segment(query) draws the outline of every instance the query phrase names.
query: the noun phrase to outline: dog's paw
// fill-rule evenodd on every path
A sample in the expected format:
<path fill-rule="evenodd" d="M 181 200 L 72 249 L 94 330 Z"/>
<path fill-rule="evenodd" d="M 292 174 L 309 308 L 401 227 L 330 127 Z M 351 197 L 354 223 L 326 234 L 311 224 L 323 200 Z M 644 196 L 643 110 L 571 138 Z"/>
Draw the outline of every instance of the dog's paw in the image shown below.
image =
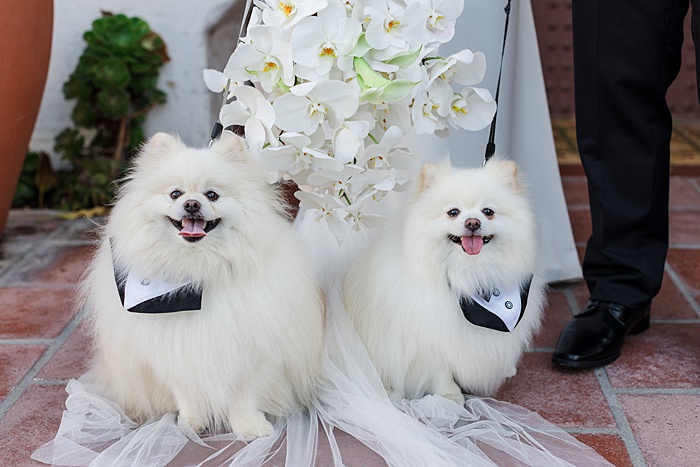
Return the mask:
<path fill-rule="evenodd" d="M 465 402 L 465 398 L 463 394 L 459 393 L 458 394 L 452 393 L 448 394 L 441 394 L 441 396 L 447 399 L 452 401 L 461 406 L 464 406 Z"/>
<path fill-rule="evenodd" d="M 434 389 L 433 393 L 452 401 L 461 406 L 463 406 L 465 402 L 465 398 L 460 387 L 451 376 L 443 376 L 443 377 L 434 381 Z"/>
<path fill-rule="evenodd" d="M 185 423 L 191 427 L 193 431 L 195 431 L 198 435 L 206 431 L 207 425 L 199 419 L 195 417 L 183 415 L 181 412 L 178 417 L 178 421 Z"/>
<path fill-rule="evenodd" d="M 263 413 L 259 411 L 243 415 L 238 415 L 231 418 L 230 423 L 232 431 L 237 435 L 243 437 L 246 441 L 250 441 L 256 438 L 268 436 L 274 433 L 274 427 L 265 417 Z"/>

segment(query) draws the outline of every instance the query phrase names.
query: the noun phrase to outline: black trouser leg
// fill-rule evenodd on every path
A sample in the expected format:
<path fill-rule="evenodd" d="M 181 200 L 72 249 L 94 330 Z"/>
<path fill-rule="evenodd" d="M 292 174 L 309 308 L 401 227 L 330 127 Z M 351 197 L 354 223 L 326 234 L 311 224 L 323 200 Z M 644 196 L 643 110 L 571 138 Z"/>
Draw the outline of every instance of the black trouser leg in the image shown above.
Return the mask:
<path fill-rule="evenodd" d="M 669 148 L 672 128 L 671 116 L 665 100 L 666 91 L 677 75 L 680 67 L 684 17 L 690 0 L 573 0 L 573 10 L 577 136 L 582 163 L 588 180 L 593 232 L 587 244 L 583 267 L 584 274 L 592 299 L 610 301 L 634 308 L 642 307 L 654 297 L 660 289 L 668 243 Z"/>

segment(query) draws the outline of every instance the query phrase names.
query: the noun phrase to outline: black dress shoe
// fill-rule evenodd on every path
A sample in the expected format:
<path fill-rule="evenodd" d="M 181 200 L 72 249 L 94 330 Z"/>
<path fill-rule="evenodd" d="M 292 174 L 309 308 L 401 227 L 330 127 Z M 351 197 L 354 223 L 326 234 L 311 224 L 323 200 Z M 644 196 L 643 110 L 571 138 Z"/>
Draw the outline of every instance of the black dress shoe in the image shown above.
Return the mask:
<path fill-rule="evenodd" d="M 615 303 L 591 300 L 586 307 L 583 313 L 576 316 L 562 331 L 552 357 L 554 363 L 576 368 L 592 368 L 606 365 L 614 361 L 619 357 L 624 338 L 629 334 L 638 334 L 649 328 L 650 320 L 650 305 L 639 308 L 630 308 Z"/>

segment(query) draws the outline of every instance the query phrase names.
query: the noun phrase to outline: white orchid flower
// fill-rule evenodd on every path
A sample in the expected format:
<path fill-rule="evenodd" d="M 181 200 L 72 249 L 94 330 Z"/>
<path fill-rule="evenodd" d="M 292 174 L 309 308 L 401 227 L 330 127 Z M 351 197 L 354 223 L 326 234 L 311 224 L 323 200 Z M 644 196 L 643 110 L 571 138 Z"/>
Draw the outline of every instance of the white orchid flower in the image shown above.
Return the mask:
<path fill-rule="evenodd" d="M 280 135 L 281 146 L 265 148 L 260 154 L 267 170 L 287 172 L 296 180 L 295 176 L 305 170 L 342 170 L 342 164 L 320 149 L 323 144 L 323 132 L 319 130 L 310 137 L 303 134 L 292 132 L 287 132 Z"/>
<path fill-rule="evenodd" d="M 280 81 L 287 87 L 292 86 L 295 82 L 291 49 L 290 44 L 279 37 L 275 28 L 261 25 L 254 25 L 248 29 L 247 43 L 240 44 L 231 56 L 223 72 L 226 76 L 234 81 L 244 81 L 250 79 L 255 82 L 259 82 L 264 91 L 269 93 Z"/>
<path fill-rule="evenodd" d="M 417 42 L 410 42 L 404 31 L 412 28 L 416 19 L 405 16 L 405 7 L 403 3 L 395 0 L 370 0 L 363 10 L 365 30 L 364 38 L 375 59 L 383 61 L 393 59 L 397 54 L 418 50 L 423 44 Z"/>
<path fill-rule="evenodd" d="M 370 196 L 379 191 L 387 192 L 392 190 L 396 183 L 394 176 L 389 172 L 385 170 L 366 170 L 366 171 L 353 177 L 350 181 L 352 187 L 353 193 L 358 194 L 362 193 L 362 198 Z"/>
<path fill-rule="evenodd" d="M 403 191 L 402 185 L 406 184 L 407 179 L 396 179 L 393 173 L 385 170 L 367 170 L 349 181 L 354 198 L 353 206 L 357 205 L 361 206 L 370 200 L 379 201 L 385 197 L 391 191 Z"/>
<path fill-rule="evenodd" d="M 449 121 L 452 126 L 456 128 L 461 128 L 472 131 L 477 131 L 482 129 L 490 124 L 497 109 L 497 105 L 489 91 L 481 88 L 466 87 L 459 93 L 455 93 L 450 105 Z"/>
<path fill-rule="evenodd" d="M 342 5 L 344 6 L 347 16 L 361 22 L 364 21 L 363 11 L 366 0 L 339 0 Z"/>
<path fill-rule="evenodd" d="M 332 143 L 334 158 L 342 164 L 352 163 L 363 156 L 365 145 L 364 141 L 369 133 L 370 125 L 368 121 L 346 121 L 338 126 L 332 136 Z"/>
<path fill-rule="evenodd" d="M 378 228 L 385 227 L 387 221 L 386 217 L 380 215 L 368 213 L 361 210 L 363 205 L 359 203 L 347 207 L 346 210 L 348 213 L 347 221 L 351 224 L 353 231 L 360 231 L 365 228 Z"/>
<path fill-rule="evenodd" d="M 415 99 L 411 110 L 411 114 L 415 128 L 416 134 L 432 134 L 446 127 L 445 118 L 450 114 L 454 93 L 448 82 L 440 80 L 433 83 L 433 86 L 418 95 Z"/>
<path fill-rule="evenodd" d="M 352 66 L 352 58 L 348 56 L 362 32 L 362 26 L 358 21 L 348 18 L 342 4 L 333 0 L 326 8 L 318 12 L 317 16 L 308 17 L 301 20 L 291 35 L 291 44 L 293 57 L 295 62 L 313 70 L 321 77 L 328 74 L 335 63 L 341 71 L 349 70 Z"/>
<path fill-rule="evenodd" d="M 346 210 L 347 205 L 344 205 L 339 199 L 329 195 L 310 192 L 298 191 L 294 195 L 300 202 L 300 208 L 308 210 L 314 213 L 316 222 L 325 222 L 338 241 L 341 242 L 347 239 L 351 230 L 351 226 L 347 220 L 348 214 Z"/>
<path fill-rule="evenodd" d="M 264 0 L 270 8 L 263 10 L 262 18 L 265 24 L 274 25 L 278 26 L 281 30 L 288 30 L 305 18 L 315 14 L 326 7 L 328 4 L 328 0 Z"/>
<path fill-rule="evenodd" d="M 357 165 L 371 169 L 382 169 L 395 168 L 401 170 L 406 170 L 417 169 L 420 164 L 418 157 L 412 154 L 405 148 L 395 148 L 403 139 L 404 133 L 399 127 L 393 126 L 388 129 L 378 143 L 369 145 L 365 148 L 363 157 L 357 160 Z"/>
<path fill-rule="evenodd" d="M 273 131 L 273 126 L 275 122 L 275 114 L 272 106 L 265 98 L 261 92 L 251 86 L 237 86 L 231 90 L 236 99 L 232 102 L 228 103 L 223 106 L 220 113 L 220 121 L 224 127 L 239 125 L 244 127 L 247 141 L 251 149 L 258 151 L 267 143 L 278 144 Z"/>
<path fill-rule="evenodd" d="M 407 6 L 403 16 L 414 19 L 406 29 L 405 34 L 408 40 L 412 42 L 418 42 L 424 44 L 428 44 L 433 42 L 446 43 L 450 41 L 454 35 L 454 26 L 457 19 L 461 14 L 463 9 L 464 4 L 463 0 L 405 0 Z"/>
<path fill-rule="evenodd" d="M 347 204 L 351 204 L 351 199 L 352 193 L 350 186 L 352 178 L 361 174 L 363 169 L 354 165 L 344 165 L 341 170 L 319 170 L 308 175 L 307 180 L 308 184 L 322 189 L 335 196 L 346 200 Z M 358 189 L 364 188 L 364 185 Z"/>
<path fill-rule="evenodd" d="M 273 102 L 273 107 L 277 116 L 276 125 L 283 130 L 310 134 L 316 131 L 324 120 L 328 120 L 331 125 L 335 125 L 339 122 L 353 115 L 357 110 L 359 103 L 359 98 L 356 91 L 356 87 L 347 83 L 339 81 L 320 81 L 300 84 L 290 88 L 290 92 L 282 95 Z"/>
<path fill-rule="evenodd" d="M 406 45 L 406 41 L 402 34 L 404 27 L 403 20 L 404 6 L 401 4 L 392 0 L 370 0 L 363 10 L 363 14 L 365 18 L 365 39 L 370 48 L 377 50 L 381 50 L 391 47 L 398 49 L 403 49 Z"/>
<path fill-rule="evenodd" d="M 478 84 L 483 80 L 486 70 L 486 60 L 485 55 L 481 52 L 472 53 L 468 48 L 444 58 L 432 58 L 428 60 L 426 66 L 429 72 L 428 87 L 437 79 L 444 79 L 448 81 L 467 86 Z"/>
<path fill-rule="evenodd" d="M 203 69 L 203 79 L 208 89 L 213 92 L 218 93 L 222 93 L 229 81 L 229 78 L 220 71 L 211 69 Z"/>
<path fill-rule="evenodd" d="M 374 117 L 376 121 L 375 129 L 372 131 L 372 135 L 377 139 L 381 138 L 384 132 L 393 126 L 398 126 L 404 134 L 410 133 L 412 124 L 410 110 L 413 103 L 413 99 L 410 95 L 399 101 L 390 103 L 383 102 L 376 104 L 364 104 Z"/>

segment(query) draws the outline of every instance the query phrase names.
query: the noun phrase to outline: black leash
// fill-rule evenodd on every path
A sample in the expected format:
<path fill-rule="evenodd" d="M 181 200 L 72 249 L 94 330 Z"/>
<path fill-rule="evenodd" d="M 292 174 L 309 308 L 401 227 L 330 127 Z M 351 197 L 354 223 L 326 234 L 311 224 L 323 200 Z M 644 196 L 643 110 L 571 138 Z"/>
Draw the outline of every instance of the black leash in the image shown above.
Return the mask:
<path fill-rule="evenodd" d="M 498 102 L 501 82 L 507 35 L 511 9 L 511 0 L 508 0 L 506 7 L 504 9 L 506 15 L 503 40 L 501 60 L 495 96 L 495 101 L 498 106 Z M 498 107 L 492 121 L 490 129 L 489 140 L 486 147 L 484 164 L 495 154 L 495 135 L 496 123 L 498 112 Z"/>
<path fill-rule="evenodd" d="M 251 18 L 253 7 L 253 0 L 246 0 L 246 4 L 243 11 L 241 26 L 239 31 L 238 40 L 247 32 L 247 28 Z M 215 140 L 220 137 L 224 128 L 220 120 L 220 118 L 217 114 L 217 120 L 213 127 L 210 138 L 209 146 L 211 146 Z M 227 103 L 229 90 L 231 85 L 231 80 L 229 79 L 223 91 L 222 103 L 220 109 Z M 234 126 L 233 131 L 240 136 L 243 136 L 244 130 L 242 126 Z M 246 84 L 251 85 L 253 84 L 246 81 Z"/>

